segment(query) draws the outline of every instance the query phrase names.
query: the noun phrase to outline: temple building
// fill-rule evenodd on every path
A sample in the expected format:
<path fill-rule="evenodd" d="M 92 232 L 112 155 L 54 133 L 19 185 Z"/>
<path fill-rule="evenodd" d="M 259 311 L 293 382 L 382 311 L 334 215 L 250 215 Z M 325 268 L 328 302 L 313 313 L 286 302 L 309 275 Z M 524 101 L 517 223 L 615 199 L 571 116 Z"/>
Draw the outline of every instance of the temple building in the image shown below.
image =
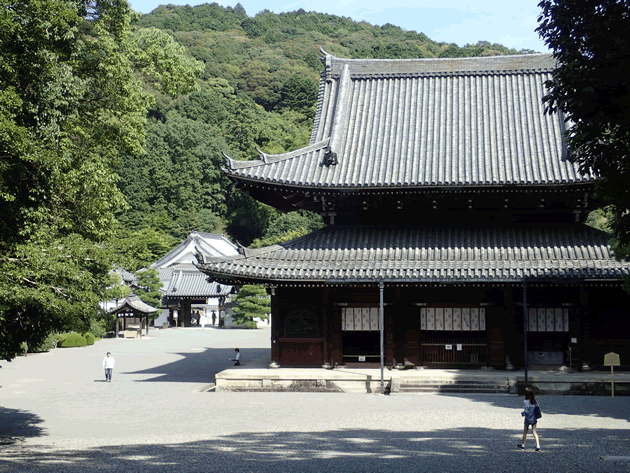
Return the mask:
<path fill-rule="evenodd" d="M 182 243 L 150 266 L 158 271 L 159 277 L 162 283 L 162 312 L 155 322 L 155 326 L 175 326 L 186 327 L 197 323 L 199 315 L 204 314 L 211 325 L 214 315 L 217 324 L 226 318 L 227 306 L 235 289 L 231 286 L 212 281 L 193 264 L 196 252 L 212 257 L 224 257 L 238 254 L 236 246 L 223 235 L 192 231 Z"/>
<path fill-rule="evenodd" d="M 385 60 L 338 58 L 324 52 L 316 116 L 309 146 L 277 156 L 263 153 L 256 160 L 240 161 L 228 158 L 224 171 L 238 187 L 260 201 L 284 211 L 306 209 L 320 213 L 328 226 L 295 240 L 259 249 L 242 248 L 233 256 L 198 255 L 198 267 L 216 281 L 226 285 L 265 284 L 272 297 L 272 361 L 274 366 L 368 366 L 379 361 L 383 330 L 385 364 L 396 367 L 491 367 L 501 369 L 526 365 L 597 367 L 603 364 L 604 354 L 613 351 L 630 361 L 629 297 L 622 289 L 623 280 L 630 274 L 630 264 L 614 258 L 605 233 L 585 225 L 586 215 L 598 205 L 595 187 L 597 176 L 582 173 L 568 159 L 564 133 L 566 126 L 563 115 L 546 113 L 542 99 L 556 63 L 546 54 L 470 58 Z"/>

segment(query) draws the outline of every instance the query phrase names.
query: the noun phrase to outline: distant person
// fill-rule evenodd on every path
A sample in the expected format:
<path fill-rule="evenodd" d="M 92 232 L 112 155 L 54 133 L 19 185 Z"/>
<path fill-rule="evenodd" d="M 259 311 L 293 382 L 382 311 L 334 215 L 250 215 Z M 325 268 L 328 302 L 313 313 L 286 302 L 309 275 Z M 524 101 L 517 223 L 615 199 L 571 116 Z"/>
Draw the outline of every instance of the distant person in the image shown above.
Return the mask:
<path fill-rule="evenodd" d="M 207 318 L 205 314 L 201 314 L 199 319 L 199 323 L 201 326 L 203 331 L 205 328 L 206 323 L 207 325 Z"/>
<path fill-rule="evenodd" d="M 521 414 L 524 418 L 524 431 L 522 441 L 517 447 L 524 450 L 527 437 L 530 425 L 531 425 L 534 438 L 536 442 L 536 446 L 535 451 L 541 451 L 538 433 L 537 432 L 537 420 L 542 416 L 541 413 L 540 408 L 535 398 L 533 391 L 531 387 L 526 387 L 525 392 L 524 409 Z"/>
<path fill-rule="evenodd" d="M 115 359 L 111 356 L 111 352 L 107 352 L 102 364 L 105 372 L 105 376 L 106 382 L 111 382 L 113 369 L 115 364 Z"/>
<path fill-rule="evenodd" d="M 234 350 L 236 354 L 235 357 L 236 358 L 231 358 L 228 360 L 233 361 L 234 361 L 234 366 L 240 366 L 241 364 L 241 354 L 239 349 L 237 348 Z"/>
<path fill-rule="evenodd" d="M 216 324 L 216 312 L 213 311 L 212 314 L 212 325 L 215 326 Z"/>

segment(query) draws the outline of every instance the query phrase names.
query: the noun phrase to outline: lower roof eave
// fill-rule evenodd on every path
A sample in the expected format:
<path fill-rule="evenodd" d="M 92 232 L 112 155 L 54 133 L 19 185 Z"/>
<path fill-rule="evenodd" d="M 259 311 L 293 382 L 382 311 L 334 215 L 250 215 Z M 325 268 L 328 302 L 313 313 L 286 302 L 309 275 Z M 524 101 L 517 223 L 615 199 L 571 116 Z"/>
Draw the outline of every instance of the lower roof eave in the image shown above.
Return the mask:
<path fill-rule="evenodd" d="M 382 282 L 387 285 L 421 285 L 425 286 L 430 285 L 477 286 L 481 285 L 486 286 L 522 285 L 524 282 L 531 285 L 620 285 L 624 282 L 624 278 L 550 278 L 541 277 L 487 278 L 464 279 L 442 278 L 342 278 L 316 279 L 295 279 L 261 278 L 233 275 L 212 273 L 212 277 L 217 281 L 223 284 L 233 285 L 260 284 L 272 287 L 283 286 L 327 286 L 331 287 L 352 285 L 357 286 L 377 286 Z"/>

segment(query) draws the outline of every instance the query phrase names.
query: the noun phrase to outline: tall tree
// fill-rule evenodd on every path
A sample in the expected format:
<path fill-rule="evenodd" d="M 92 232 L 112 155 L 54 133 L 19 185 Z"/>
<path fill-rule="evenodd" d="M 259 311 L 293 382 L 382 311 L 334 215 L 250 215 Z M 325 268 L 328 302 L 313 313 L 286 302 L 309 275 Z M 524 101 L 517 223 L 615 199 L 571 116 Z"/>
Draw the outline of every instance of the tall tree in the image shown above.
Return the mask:
<path fill-rule="evenodd" d="M 159 277 L 158 271 L 152 267 L 148 269 L 142 269 L 135 273 L 136 275 L 138 287 L 135 289 L 135 293 L 140 296 L 141 300 L 152 307 L 160 308 L 162 295 L 160 289 L 163 285 Z M 151 318 L 157 318 L 159 311 L 151 314 Z"/>
<path fill-rule="evenodd" d="M 0 7 L 0 190 L 0 358 L 10 359 L 18 352 L 21 341 L 36 347 L 50 331 L 85 326 L 96 312 L 106 286 L 111 262 L 106 242 L 114 225 L 114 212 L 124 206 L 124 199 L 117 187 L 115 170 L 121 152 L 136 154 L 142 152 L 146 112 L 152 98 L 142 90 L 142 80 L 148 81 L 165 93 L 172 95 L 192 91 L 202 66 L 182 55 L 183 50 L 166 34 L 157 30 L 135 32 L 130 25 L 135 16 L 125 0 L 24 0 L 3 3 Z"/>
<path fill-rule="evenodd" d="M 558 63 L 553 80 L 548 82 L 549 93 L 544 97 L 550 111 L 562 111 L 570 125 L 567 136 L 571 159 L 578 163 L 583 172 L 596 172 L 602 179 L 598 186 L 598 192 L 605 202 L 611 205 L 613 218 L 612 227 L 614 236 L 619 240 L 620 256 L 628 257 L 630 245 L 630 126 L 630 3 L 626 0 L 542 0 L 539 5 L 543 10 L 539 18 L 540 25 L 537 31 L 553 51 Z"/>
<path fill-rule="evenodd" d="M 267 319 L 270 312 L 270 298 L 262 285 L 243 285 L 233 300 L 236 304 L 233 309 L 236 314 L 234 317 L 235 324 L 243 324 L 250 328 L 256 328 L 256 323 L 253 318 L 259 318 L 263 320 Z"/>

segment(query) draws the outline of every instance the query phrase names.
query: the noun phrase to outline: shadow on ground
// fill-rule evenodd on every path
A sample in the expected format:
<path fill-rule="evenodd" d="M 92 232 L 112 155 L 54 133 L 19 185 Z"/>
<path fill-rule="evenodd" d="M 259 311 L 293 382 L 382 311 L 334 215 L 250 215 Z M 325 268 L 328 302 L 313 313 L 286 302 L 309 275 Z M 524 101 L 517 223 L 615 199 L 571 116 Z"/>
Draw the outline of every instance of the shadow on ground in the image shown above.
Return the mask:
<path fill-rule="evenodd" d="M 181 382 L 200 383 L 215 382 L 215 374 L 224 370 L 234 367 L 234 363 L 228 360 L 235 356 L 234 349 L 228 348 L 224 349 L 204 348 L 197 352 L 174 353 L 182 358 L 176 361 L 144 370 L 121 372 L 125 374 L 154 375 L 151 379 L 137 380 L 140 382 Z M 270 350 L 266 348 L 251 348 L 242 350 L 243 362 L 242 368 L 245 369 L 259 363 L 267 366 L 269 362 Z"/>
<path fill-rule="evenodd" d="M 12 444 L 16 441 L 27 438 L 45 435 L 44 429 L 39 426 L 44 420 L 36 415 L 27 411 L 16 409 L 11 409 L 0 406 L 0 445 Z"/>
<path fill-rule="evenodd" d="M 69 472 L 81 471 L 188 472 L 196 471 L 213 472 L 304 472 L 332 471 L 345 472 L 384 471 L 391 472 L 414 471 L 528 471 L 537 472 L 560 471 L 625 471 L 629 465 L 600 460 L 601 455 L 624 455 L 630 432 L 623 430 L 578 431 L 574 432 L 546 430 L 542 436 L 543 452 L 534 452 L 532 443 L 525 452 L 515 449 L 519 433 L 485 428 L 465 428 L 461 429 L 446 429 L 423 433 L 403 431 L 351 429 L 320 432 L 241 433 L 208 440 L 174 444 L 160 444 L 105 446 L 82 450 L 54 450 L 47 447 L 29 448 L 4 447 L 0 456 L 0 470 L 21 471 L 20 466 L 28 465 L 28 471 Z M 609 439 L 592 442 L 592 438 Z"/>
<path fill-rule="evenodd" d="M 580 396 L 543 395 L 535 397 L 541 408 L 544 422 L 546 415 L 569 415 L 588 416 L 626 420 L 630 419 L 630 399 L 626 397 Z M 513 395 L 509 396 L 450 394 L 443 394 L 443 396 L 460 397 L 475 402 L 482 402 L 496 407 L 511 408 L 521 411 L 523 407 L 524 396 Z M 566 397 L 570 397 L 572 402 L 566 403 Z M 630 462 L 628 466 L 630 472 Z M 630 454 L 630 448 L 627 453 Z"/>

